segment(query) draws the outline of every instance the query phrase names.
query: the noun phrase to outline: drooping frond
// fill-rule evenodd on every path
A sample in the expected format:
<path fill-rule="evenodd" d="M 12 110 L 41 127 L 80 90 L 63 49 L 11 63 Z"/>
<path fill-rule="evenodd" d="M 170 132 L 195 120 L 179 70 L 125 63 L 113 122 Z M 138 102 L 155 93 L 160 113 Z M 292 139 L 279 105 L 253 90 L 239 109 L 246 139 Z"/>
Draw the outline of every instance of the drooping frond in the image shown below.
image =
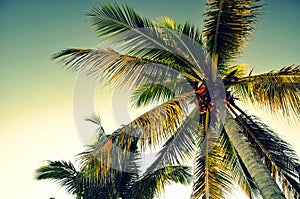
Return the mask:
<path fill-rule="evenodd" d="M 156 197 L 154 196 L 159 197 L 165 190 L 165 186 L 171 183 L 171 182 L 180 183 L 186 185 L 190 183 L 191 182 L 191 178 L 190 167 L 184 166 L 166 166 L 164 167 L 159 169 L 154 171 L 155 172 L 147 173 L 147 172 L 133 185 L 130 199 L 152 199 Z"/>
<path fill-rule="evenodd" d="M 198 143 L 199 148 L 197 154 L 194 165 L 195 167 L 194 176 L 194 180 L 192 196 L 193 199 L 206 198 L 210 198 L 214 199 L 221 198 L 227 198 L 231 191 L 234 187 L 234 180 L 230 174 L 227 159 L 228 161 L 228 152 L 222 145 L 221 140 L 214 142 L 210 142 L 208 138 Z"/>
<path fill-rule="evenodd" d="M 219 70 L 221 71 L 224 67 L 227 64 L 234 59 L 242 52 L 243 48 L 247 42 L 254 29 L 254 24 L 257 19 L 260 10 L 262 6 L 261 1 L 257 0 L 207 0 L 207 9 L 205 13 L 205 17 L 204 21 L 205 23 L 203 32 L 204 40 L 207 49 L 213 60 L 215 60 Z"/>
<path fill-rule="evenodd" d="M 193 95 L 188 94 L 177 97 L 162 104 L 158 106 L 143 114 L 137 118 L 127 125 L 123 126 L 119 131 L 120 135 L 120 141 L 121 148 L 128 147 L 130 143 L 133 138 L 138 138 L 140 145 L 140 149 L 144 150 L 148 147 L 155 147 L 160 145 L 164 141 L 170 137 L 176 131 L 187 116 L 188 111 L 187 106 L 185 100 L 189 99 Z"/>
<path fill-rule="evenodd" d="M 42 166 L 35 171 L 35 178 L 38 180 L 52 180 L 58 182 L 58 184 L 62 187 L 66 188 L 67 192 L 71 194 L 75 194 L 80 195 L 82 190 L 82 186 L 81 188 L 79 181 L 80 179 L 80 175 L 79 173 L 71 162 L 61 161 L 47 161 L 46 165 Z"/>
<path fill-rule="evenodd" d="M 260 106 L 268 107 L 270 111 L 275 112 L 273 113 L 283 112 L 284 115 L 290 116 L 292 115 L 299 119 L 300 113 L 300 66 L 290 65 L 292 66 L 285 67 L 278 71 L 273 71 L 264 74 L 246 77 L 240 78 L 228 85 L 229 87 L 231 86 L 238 96 L 244 99 L 252 102 Z"/>
<path fill-rule="evenodd" d="M 97 134 L 101 133 L 105 134 L 105 132 L 102 125 L 100 116 L 95 114 L 93 114 L 93 115 L 85 119 L 85 121 L 88 121 L 93 123 L 98 126 L 97 132 L 99 133 Z"/>
<path fill-rule="evenodd" d="M 199 122 L 203 127 L 202 131 L 198 132 L 198 136 L 196 144 L 197 150 L 196 157 L 194 160 L 194 181 L 192 194 L 191 198 L 195 199 L 202 198 L 226 198 L 226 197 L 234 186 L 232 177 L 228 169 L 231 162 L 231 153 L 230 155 L 227 147 L 229 146 L 226 141 L 222 135 L 218 133 L 219 127 L 218 129 L 219 123 L 214 119 L 214 115 L 208 111 L 204 114 L 200 114 Z M 210 121 L 216 121 L 213 123 Z"/>
<path fill-rule="evenodd" d="M 199 138 L 197 143 L 198 149 L 194 164 L 195 171 L 194 172 L 193 198 L 230 198 L 230 195 L 239 188 L 245 192 L 249 197 L 253 195 L 258 195 L 256 188 L 250 177 L 245 174 L 246 169 L 243 166 L 239 159 L 239 157 L 235 150 L 224 129 L 219 133 L 210 132 L 219 128 L 207 128 L 199 132 L 198 133 Z M 203 115 L 202 114 L 199 121 L 205 127 L 209 114 Z M 218 126 L 216 122 L 211 126 Z"/>
<path fill-rule="evenodd" d="M 247 137 L 251 144 L 263 161 L 269 170 L 273 177 L 275 181 L 280 180 L 282 184 L 284 180 L 294 192 L 300 195 L 298 186 L 293 185 L 295 184 L 287 179 L 292 179 L 299 183 L 300 171 L 300 166 L 299 159 L 295 151 L 291 147 L 288 143 L 283 140 L 274 132 L 267 126 L 254 117 L 249 116 L 241 111 L 243 113 L 235 118 L 239 125 L 244 129 L 244 133 Z"/>
<path fill-rule="evenodd" d="M 156 159 L 146 171 L 149 172 L 162 168 L 166 165 L 181 165 L 186 163 L 194 157 L 195 144 L 197 135 L 198 133 L 203 131 L 203 127 L 199 125 L 198 111 L 196 107 L 187 118 L 181 125 L 167 141 L 162 147 L 158 154 Z"/>
<path fill-rule="evenodd" d="M 170 137 L 175 130 L 178 129 L 183 120 L 186 118 L 187 108 L 183 98 L 177 97 L 145 113 L 128 124 L 115 131 L 113 134 L 106 137 L 101 137 L 93 147 L 92 150 L 81 153 L 80 156 L 85 173 L 87 173 L 91 176 L 102 179 L 109 179 L 106 174 L 110 174 L 110 168 L 122 170 L 122 166 L 120 163 L 128 158 L 129 152 L 133 150 L 133 147 L 139 143 L 141 149 L 144 150 L 148 147 L 153 147 L 157 146 Z"/>
<path fill-rule="evenodd" d="M 99 134 L 98 140 L 84 152 L 77 155 L 80 161 L 81 167 L 80 171 L 84 177 L 83 180 L 88 191 L 85 191 L 85 197 L 88 198 L 108 198 L 106 199 L 121 197 L 126 199 L 125 195 L 128 193 L 132 186 L 138 178 L 139 166 L 137 162 L 139 158 L 139 154 L 137 148 L 137 139 L 133 140 L 127 153 L 126 153 L 117 145 L 113 143 L 120 143 L 120 135 L 117 130 L 110 135 L 105 135 L 105 133 L 101 132 Z"/>

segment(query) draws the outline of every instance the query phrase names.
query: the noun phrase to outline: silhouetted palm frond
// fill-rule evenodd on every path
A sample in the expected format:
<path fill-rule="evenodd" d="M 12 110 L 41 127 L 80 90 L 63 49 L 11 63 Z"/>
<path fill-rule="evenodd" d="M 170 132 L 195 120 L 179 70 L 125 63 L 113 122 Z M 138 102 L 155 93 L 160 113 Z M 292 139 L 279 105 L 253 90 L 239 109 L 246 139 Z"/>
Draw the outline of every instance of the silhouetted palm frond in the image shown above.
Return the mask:
<path fill-rule="evenodd" d="M 82 183 L 79 183 L 81 179 L 79 178 L 81 177 L 80 172 L 76 170 L 75 166 L 69 161 L 70 162 L 64 161 L 47 161 L 45 165 L 37 169 L 35 173 L 35 178 L 38 180 L 52 180 L 58 182 L 58 184 L 62 187 L 66 188 L 67 192 L 71 194 L 78 195 L 80 196 L 83 189 Z"/>

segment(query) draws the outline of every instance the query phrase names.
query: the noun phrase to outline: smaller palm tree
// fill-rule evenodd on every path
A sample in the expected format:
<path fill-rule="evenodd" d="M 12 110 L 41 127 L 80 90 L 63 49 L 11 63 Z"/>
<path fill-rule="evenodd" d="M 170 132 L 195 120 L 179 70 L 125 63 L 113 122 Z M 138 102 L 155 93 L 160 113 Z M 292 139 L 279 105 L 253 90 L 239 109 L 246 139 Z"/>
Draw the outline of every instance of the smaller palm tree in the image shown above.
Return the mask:
<path fill-rule="evenodd" d="M 138 161 L 140 154 L 137 147 L 137 142 L 131 144 L 129 149 L 122 149 L 114 147 L 111 140 L 121 139 L 118 130 L 109 135 L 105 134 L 99 117 L 95 116 L 86 120 L 96 124 L 100 127 L 97 129 L 98 137 L 96 142 L 88 147 L 83 153 L 78 154 L 81 169 L 77 169 L 71 161 L 66 161 L 62 160 L 56 161 L 47 161 L 46 164 L 38 168 L 35 172 L 37 180 L 52 180 L 56 182 L 69 193 L 76 196 L 77 199 L 99 199 L 116 199 L 120 198 L 125 199 L 152 199 L 156 196 L 161 194 L 164 190 L 164 186 L 171 182 L 180 183 L 185 185 L 191 182 L 190 168 L 186 166 L 166 166 L 160 169 L 152 170 L 151 166 L 142 174 L 140 174 Z"/>

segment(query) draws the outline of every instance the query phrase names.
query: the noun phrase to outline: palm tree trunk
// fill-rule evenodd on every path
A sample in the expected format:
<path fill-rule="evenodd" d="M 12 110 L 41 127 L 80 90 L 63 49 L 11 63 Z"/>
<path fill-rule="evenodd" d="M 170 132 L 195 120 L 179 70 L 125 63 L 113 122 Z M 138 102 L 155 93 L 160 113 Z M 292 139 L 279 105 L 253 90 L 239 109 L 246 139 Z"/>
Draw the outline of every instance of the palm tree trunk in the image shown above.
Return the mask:
<path fill-rule="evenodd" d="M 234 147 L 241 158 L 243 162 L 260 191 L 260 192 L 264 199 L 283 199 L 285 198 L 282 192 L 271 176 L 271 174 L 263 163 L 247 141 L 245 136 L 243 135 L 241 127 L 238 125 L 229 112 L 228 112 L 226 117 L 226 121 L 224 127 L 227 134 Z"/>

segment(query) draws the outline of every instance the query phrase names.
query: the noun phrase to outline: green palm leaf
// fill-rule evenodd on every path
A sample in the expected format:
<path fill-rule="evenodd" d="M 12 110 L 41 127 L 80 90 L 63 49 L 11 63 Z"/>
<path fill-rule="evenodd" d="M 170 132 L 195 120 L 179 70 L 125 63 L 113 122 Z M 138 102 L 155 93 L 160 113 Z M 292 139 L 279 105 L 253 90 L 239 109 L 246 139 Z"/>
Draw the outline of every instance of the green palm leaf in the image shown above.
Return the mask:
<path fill-rule="evenodd" d="M 91 49 L 67 49 L 53 55 L 52 59 L 58 59 L 65 64 L 67 69 L 75 71 L 82 71 L 88 75 L 100 77 L 107 80 L 111 83 L 120 88 L 128 89 L 137 87 L 147 83 L 160 82 L 165 82 L 165 79 L 170 79 L 174 81 L 178 78 L 179 74 L 186 78 L 188 82 L 198 82 L 202 80 L 194 72 L 191 76 L 186 69 L 193 66 L 186 67 L 186 65 L 177 64 L 178 58 L 169 52 L 162 51 L 160 56 L 156 55 L 155 58 L 145 57 L 140 58 L 128 55 L 123 55 L 111 49 L 104 50 L 100 49 L 93 50 Z M 194 67 L 192 71 L 198 71 Z M 167 67 L 174 69 L 170 71 Z"/>
<path fill-rule="evenodd" d="M 139 87 L 132 93 L 131 97 L 130 97 L 133 104 L 134 105 L 137 107 L 145 106 L 155 102 L 158 103 L 156 102 L 163 101 L 161 102 L 167 101 L 175 97 L 175 93 L 173 92 L 174 90 L 160 84 L 150 83 L 148 84 L 146 84 Z"/>
<path fill-rule="evenodd" d="M 147 173 L 157 169 L 162 168 L 166 165 L 181 165 L 191 160 L 194 156 L 195 145 L 197 134 L 202 131 L 203 127 L 199 127 L 198 114 L 198 110 L 195 108 L 187 118 L 182 124 L 167 141 L 162 147 L 162 148 L 157 155 L 157 158 L 147 170 Z"/>
<path fill-rule="evenodd" d="M 186 185 L 190 183 L 191 181 L 190 167 L 184 166 L 166 166 L 162 168 L 154 171 L 155 172 L 148 173 L 146 172 L 134 185 L 132 189 L 133 191 L 130 198 L 135 199 L 151 199 L 155 197 L 159 197 L 163 192 L 164 194 L 165 186 L 166 185 L 172 183 L 170 182 L 180 183 Z"/>
<path fill-rule="evenodd" d="M 234 187 L 233 180 L 231 176 L 228 172 L 229 171 L 226 165 L 226 156 L 228 155 L 226 149 L 222 148 L 222 145 L 218 142 L 212 142 L 207 140 L 203 140 L 198 143 L 199 150 L 195 159 L 195 168 L 194 175 L 195 181 L 194 179 L 192 198 L 196 199 L 201 198 L 211 198 L 215 199 L 220 198 L 226 198 L 226 195 L 230 194 L 231 189 Z M 206 146 L 210 148 L 209 150 L 205 150 Z M 207 154 L 204 152 L 207 151 Z"/>
<path fill-rule="evenodd" d="M 243 166 L 236 152 L 225 131 L 223 130 L 219 136 L 210 131 L 214 128 L 208 128 L 206 133 L 200 134 L 197 145 L 198 149 L 194 164 L 195 169 L 194 174 L 195 179 L 194 181 L 192 198 L 228 198 L 238 186 L 246 193 L 247 193 L 249 197 L 253 195 L 259 195 L 257 189 L 252 181 L 251 177 L 246 174 L 247 170 Z M 202 115 L 200 120 L 205 126 L 207 115 Z"/>
<path fill-rule="evenodd" d="M 215 62 L 215 66 L 218 66 L 218 70 L 222 71 L 229 62 L 238 57 L 237 56 L 241 53 L 243 48 L 247 42 L 254 29 L 254 23 L 257 19 L 257 17 L 262 6 L 259 0 L 208 0 L 207 3 L 208 8 L 205 14 L 205 23 L 203 33 L 204 38 L 204 42 L 208 51 L 212 58 L 213 62 Z M 212 71 L 216 72 L 217 68 Z"/>
<path fill-rule="evenodd" d="M 38 180 L 53 180 L 58 182 L 58 183 L 61 187 L 65 187 L 68 193 L 73 194 L 79 194 L 80 196 L 82 189 L 83 191 L 83 187 L 81 187 L 79 181 L 80 175 L 73 164 L 69 161 L 70 162 L 64 161 L 47 161 L 46 165 L 42 166 L 35 171 L 35 178 Z"/>
<path fill-rule="evenodd" d="M 160 105 L 145 113 L 131 122 L 131 123 L 122 127 L 121 132 L 120 130 L 122 143 L 125 140 L 130 140 L 132 136 L 139 138 L 142 150 L 146 149 L 148 145 L 148 147 L 153 147 L 157 146 L 167 139 L 176 131 L 187 116 L 187 106 L 184 100 L 188 99 L 188 95 L 175 98 Z"/>
<path fill-rule="evenodd" d="M 232 87 L 238 96 L 246 101 L 250 101 L 253 103 L 264 106 L 264 107 L 268 107 L 270 111 L 278 113 L 279 112 L 283 112 L 283 114 L 288 116 L 292 115 L 299 119 L 300 111 L 300 66 L 296 66 L 292 65 L 292 66 L 285 67 L 278 71 L 272 71 L 268 73 L 252 76 L 240 78 L 228 85 L 228 87 Z"/>
<path fill-rule="evenodd" d="M 188 36 L 189 37 L 194 41 L 198 43 L 198 44 L 202 46 L 202 34 L 199 28 L 195 26 L 190 24 L 188 21 L 182 24 L 178 24 L 172 19 L 168 17 L 162 17 L 158 19 L 158 25 L 156 25 L 163 28 L 167 28 L 169 29 L 177 32 Z"/>
<path fill-rule="evenodd" d="M 176 48 L 169 43 L 167 37 L 174 33 L 174 31 L 169 34 L 170 32 L 166 35 L 162 33 L 162 29 L 157 24 L 152 22 L 148 19 L 140 16 L 134 11 L 134 9 L 125 5 L 121 6 L 117 4 L 102 4 L 100 8 L 95 8 L 87 15 L 91 16 L 92 23 L 96 31 L 103 41 L 109 42 L 111 46 L 116 46 L 119 52 L 140 58 L 145 57 L 151 58 L 151 60 L 166 60 L 166 53 L 176 52 Z M 193 67 L 187 62 L 182 54 L 177 52 L 177 55 L 173 54 L 174 57 L 184 63 L 189 68 Z M 180 37 L 176 38 L 182 43 Z M 187 26 L 182 30 L 187 31 Z"/>
<path fill-rule="evenodd" d="M 193 90 L 189 82 L 187 82 L 184 78 L 180 77 L 175 78 L 177 79 L 166 78 L 163 82 L 159 83 L 150 83 L 139 86 L 131 95 L 130 100 L 133 106 L 138 107 L 143 107 L 147 106 L 151 104 L 155 105 L 156 104 L 163 103 L 177 96 L 184 95 L 185 93 L 189 93 L 193 92 Z"/>

